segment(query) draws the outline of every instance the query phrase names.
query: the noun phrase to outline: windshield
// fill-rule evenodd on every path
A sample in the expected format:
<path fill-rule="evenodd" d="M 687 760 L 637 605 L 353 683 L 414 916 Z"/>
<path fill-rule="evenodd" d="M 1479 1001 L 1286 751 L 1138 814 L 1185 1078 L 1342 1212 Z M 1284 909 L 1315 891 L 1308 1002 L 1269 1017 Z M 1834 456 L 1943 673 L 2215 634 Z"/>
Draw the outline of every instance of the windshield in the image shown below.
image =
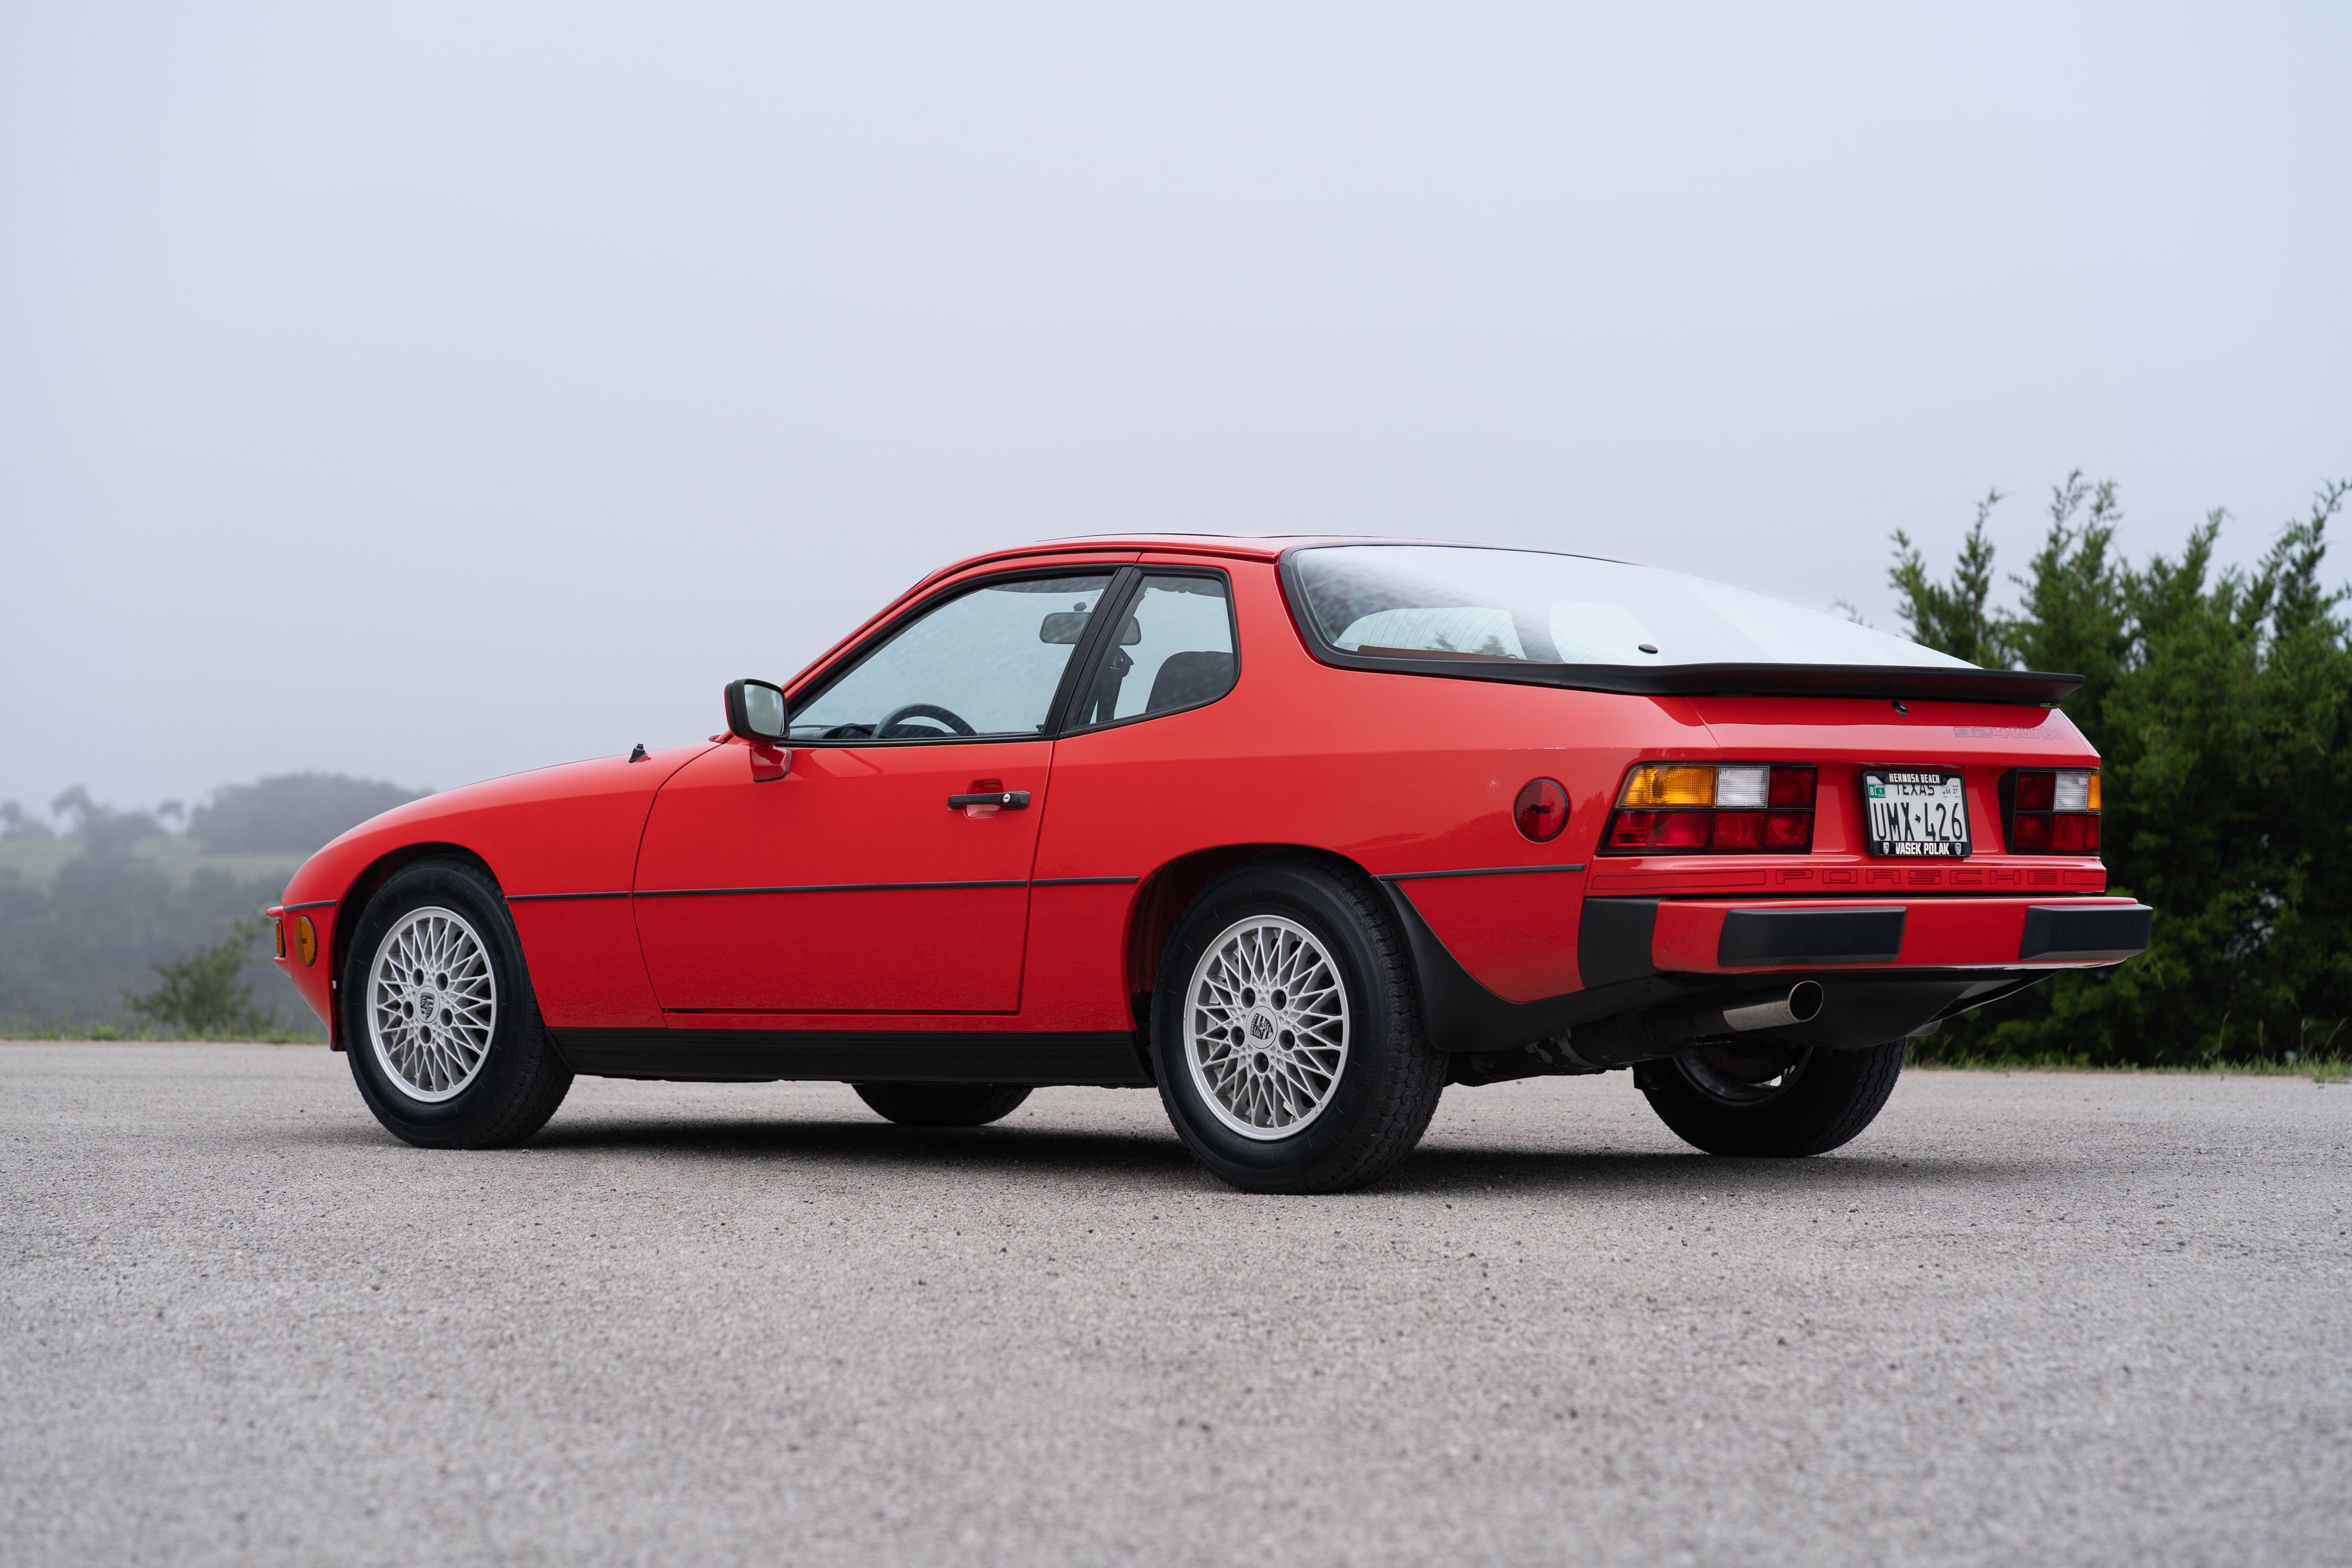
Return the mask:
<path fill-rule="evenodd" d="M 1371 657 L 1655 667 L 1715 664 L 1904 666 L 1969 669 L 1967 663 L 1892 634 L 1739 589 L 1671 571 L 1586 557 L 1465 547 L 1373 545 L 1304 549 L 1289 558 L 1316 629 L 1335 649 Z"/>

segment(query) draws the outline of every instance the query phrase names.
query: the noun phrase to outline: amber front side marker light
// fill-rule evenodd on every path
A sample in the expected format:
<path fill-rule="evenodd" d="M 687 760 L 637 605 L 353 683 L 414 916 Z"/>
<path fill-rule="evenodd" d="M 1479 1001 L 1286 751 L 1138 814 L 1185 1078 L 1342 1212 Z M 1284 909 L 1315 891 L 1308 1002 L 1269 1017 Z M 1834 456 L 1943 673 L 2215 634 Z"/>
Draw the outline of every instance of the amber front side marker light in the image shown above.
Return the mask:
<path fill-rule="evenodd" d="M 317 956 L 317 937 L 315 929 L 309 916 L 303 915 L 295 920 L 294 943 L 297 955 L 306 967 L 313 964 Z"/>

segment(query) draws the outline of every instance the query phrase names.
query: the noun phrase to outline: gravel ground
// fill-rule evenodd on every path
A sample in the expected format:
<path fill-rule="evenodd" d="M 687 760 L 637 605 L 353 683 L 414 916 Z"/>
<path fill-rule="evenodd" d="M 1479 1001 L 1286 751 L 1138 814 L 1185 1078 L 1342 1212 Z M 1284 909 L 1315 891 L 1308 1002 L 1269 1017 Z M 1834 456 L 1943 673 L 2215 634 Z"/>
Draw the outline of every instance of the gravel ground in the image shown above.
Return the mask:
<path fill-rule="evenodd" d="M 1188 1163 L 1149 1092 L 1046 1091 L 997 1129 L 944 1135 L 888 1128 L 836 1085 L 690 1086 L 582 1081 L 551 1128 L 521 1153 L 420 1153 L 394 1144 L 365 1114 L 341 1059 L 316 1048 L 1 1045 L 0 1561 L 800 1561 L 905 1562 L 2336 1561 L 2352 1558 L 2351 1089 L 2290 1080 L 1914 1072 L 1873 1129 L 1836 1156 L 1787 1165 L 1711 1160 L 1672 1140 L 1622 1075 L 1451 1091 L 1423 1149 L 1374 1192 L 1325 1199 L 1249 1197 L 1216 1186 Z"/>

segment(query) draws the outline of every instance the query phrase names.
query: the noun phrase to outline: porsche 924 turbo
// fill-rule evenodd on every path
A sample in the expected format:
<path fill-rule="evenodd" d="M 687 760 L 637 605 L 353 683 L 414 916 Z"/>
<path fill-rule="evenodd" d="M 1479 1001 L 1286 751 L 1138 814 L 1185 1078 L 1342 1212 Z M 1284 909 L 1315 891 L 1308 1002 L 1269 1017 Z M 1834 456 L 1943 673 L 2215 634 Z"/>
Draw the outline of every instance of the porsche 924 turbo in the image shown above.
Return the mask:
<path fill-rule="evenodd" d="M 1853 1138 L 1888 1100 L 1909 1038 L 2061 970 L 2118 964 L 2146 946 L 2151 911 L 2105 891 L 2097 755 L 2056 706 L 2076 676 L 1979 668 L 1894 636 L 1692 576 L 1578 555 L 1360 539 L 1142 536 L 1058 542 L 983 555 L 930 575 L 789 681 L 728 684 L 725 732 L 694 745 L 553 767 L 433 796 L 374 818 L 316 853 L 273 911 L 282 968 L 327 1024 L 371 1110 L 395 1136 L 424 1147 L 511 1145 L 546 1124 L 578 1073 L 643 1079 L 846 1082 L 881 1116 L 918 1126 L 977 1126 L 1004 1116 L 1040 1084 L 1155 1087 L 1179 1135 L 1211 1173 L 1254 1191 L 1328 1192 L 1374 1181 L 1415 1146 L 1446 1086 L 1628 1069 L 1666 1125 L 1703 1151 L 1755 1157 L 1817 1155 Z"/>

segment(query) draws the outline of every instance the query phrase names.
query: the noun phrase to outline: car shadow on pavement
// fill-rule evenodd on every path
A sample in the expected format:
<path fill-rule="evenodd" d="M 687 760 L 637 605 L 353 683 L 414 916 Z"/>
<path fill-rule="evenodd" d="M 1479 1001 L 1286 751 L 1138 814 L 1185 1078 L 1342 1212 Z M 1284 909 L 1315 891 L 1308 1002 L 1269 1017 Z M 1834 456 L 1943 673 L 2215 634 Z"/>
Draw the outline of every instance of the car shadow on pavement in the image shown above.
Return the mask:
<path fill-rule="evenodd" d="M 769 1162 L 806 1169 L 822 1166 L 919 1173 L 1160 1182 L 1195 1191 L 1225 1190 L 1165 1131 L 1117 1132 L 1017 1124 L 963 1130 L 918 1129 L 865 1121 L 735 1119 L 724 1121 L 598 1118 L 549 1126 L 523 1146 L 528 1153 L 562 1156 L 656 1156 L 667 1162 Z M 1748 1194 L 1799 1197 L 1812 1194 L 1881 1194 L 1960 1183 L 2001 1185 L 2041 1179 L 2032 1160 L 1912 1158 L 1847 1153 L 1804 1160 L 1735 1159 L 1679 1151 L 1487 1148 L 1452 1142 L 1419 1150 L 1369 1192 L 1391 1197 L 1494 1197 L 1541 1193 L 1674 1198 L 1717 1194 L 1728 1187 Z M 309 1142 L 391 1144 L 390 1138 L 370 1124 L 303 1128 L 294 1135 Z"/>
<path fill-rule="evenodd" d="M 848 1163 L 968 1171 L 984 1167 L 1013 1175 L 1026 1172 L 1192 1175 L 1199 1170 L 1172 1134 L 1013 1125 L 970 1129 L 921 1129 L 875 1122 L 803 1120 L 691 1122 L 631 1120 L 552 1124 L 530 1142 L 530 1149 L 552 1153 L 653 1153 L 669 1158 L 790 1160 L 795 1163 Z"/>
<path fill-rule="evenodd" d="M 1832 1192 L 1844 1195 L 1973 1183 L 1998 1185 L 2036 1178 L 2031 1168 L 2015 1161 L 1901 1158 L 1869 1155 L 1838 1155 L 1795 1160 L 1732 1158 L 1686 1152 L 1483 1149 L 1458 1145 L 1418 1150 L 1376 1188 L 1382 1193 L 1480 1197 L 1550 1190 L 1594 1195 L 1712 1196 L 1728 1187 L 1753 1194 L 1789 1197 Z"/>

